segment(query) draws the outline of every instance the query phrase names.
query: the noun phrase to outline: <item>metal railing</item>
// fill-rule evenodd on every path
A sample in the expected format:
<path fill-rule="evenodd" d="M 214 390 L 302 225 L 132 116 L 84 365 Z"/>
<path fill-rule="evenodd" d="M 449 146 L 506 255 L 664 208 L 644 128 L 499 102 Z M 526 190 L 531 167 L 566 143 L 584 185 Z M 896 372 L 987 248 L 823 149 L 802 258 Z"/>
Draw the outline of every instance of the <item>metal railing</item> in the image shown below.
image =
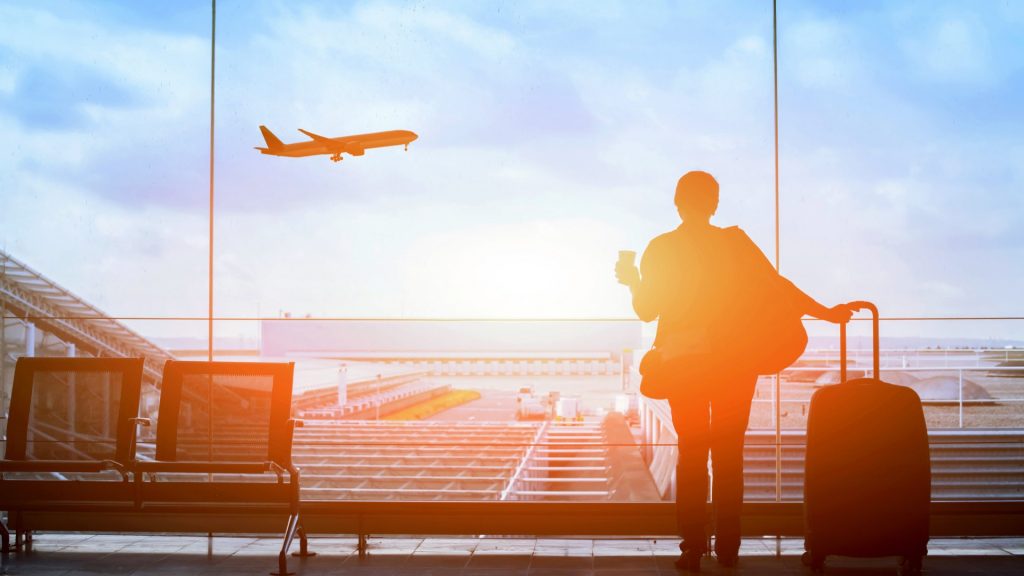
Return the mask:
<path fill-rule="evenodd" d="M 1024 404 L 1024 385 L 1020 394 L 1002 395 L 992 399 L 971 399 L 965 392 L 965 383 L 972 375 L 997 373 L 999 378 L 1015 379 L 1018 374 L 1024 375 L 1024 366 L 997 366 L 1024 357 L 1024 350 L 992 348 L 928 350 L 890 347 L 882 350 L 882 372 L 905 372 L 911 374 L 955 374 L 957 395 L 943 403 L 956 412 L 950 428 L 970 431 L 979 429 L 972 417 L 973 410 L 993 404 L 1014 407 Z M 671 497 L 674 485 L 674 452 L 676 443 L 667 406 L 651 410 L 649 401 L 641 400 L 640 423 L 642 440 L 635 445 L 644 455 L 663 497 Z M 808 349 L 804 358 L 818 361 L 819 365 L 811 367 L 795 367 L 784 372 L 780 390 L 784 394 L 754 399 L 754 406 L 779 406 L 806 405 L 810 396 L 788 395 L 797 385 L 787 382 L 786 376 L 836 369 L 835 349 L 819 347 Z M 776 440 L 755 431 L 757 446 L 774 446 L 780 455 L 783 447 L 792 444 L 794 436 L 784 422 L 775 421 L 779 434 Z M 1020 317 L 898 317 L 886 320 L 897 321 L 1013 321 L 1024 320 Z M 311 405 L 326 403 L 332 393 L 329 386 L 306 392 Z M 288 322 L 323 321 L 325 318 L 248 318 L 224 317 L 216 321 L 269 320 Z M 75 320 L 84 323 L 95 322 L 124 321 L 128 318 L 158 319 L 158 317 L 137 317 L 97 318 L 90 316 L 76 316 Z M 1024 419 L 1008 423 L 1004 430 L 1008 432 L 1024 432 Z M 782 500 L 783 482 L 781 462 L 776 482 L 778 500 Z M 373 390 L 378 382 L 352 380 L 351 385 Z M 867 356 L 867 351 L 854 348 L 850 354 L 851 363 Z M 439 319 L 386 319 L 390 322 L 434 322 Z M 591 319 L 585 321 L 636 323 L 635 319 Z M 18 314 L 15 318 L 20 321 L 45 319 Z M 403 378 L 415 378 L 414 373 L 395 376 L 397 382 Z M 177 321 L 183 318 L 159 317 L 162 321 Z M 406 366 L 415 371 L 418 365 L 412 362 Z M 404 446 L 415 446 L 415 441 L 406 440 Z M 495 319 L 475 319 L 474 322 L 490 322 Z M 933 442 L 942 443 L 942 438 L 933 435 Z M 460 449 L 473 450 L 472 445 L 463 445 Z M 549 322 L 550 318 L 526 320 Z M 798 384 L 809 391 L 808 382 Z M 964 437 L 957 437 L 955 442 L 965 442 Z M 462 376 L 467 382 L 476 376 Z M 524 322 L 523 320 L 505 319 L 509 322 Z M 351 319 L 335 318 L 336 323 Z M 1015 389 L 1012 380 L 1008 385 Z M 356 319 L 364 323 L 368 319 Z"/>

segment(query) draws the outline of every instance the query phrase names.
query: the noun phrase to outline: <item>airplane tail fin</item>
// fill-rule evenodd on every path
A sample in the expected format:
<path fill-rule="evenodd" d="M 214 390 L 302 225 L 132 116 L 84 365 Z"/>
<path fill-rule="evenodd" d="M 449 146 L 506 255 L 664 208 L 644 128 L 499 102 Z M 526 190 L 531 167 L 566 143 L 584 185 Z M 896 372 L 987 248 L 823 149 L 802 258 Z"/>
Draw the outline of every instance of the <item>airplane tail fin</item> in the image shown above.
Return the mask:
<path fill-rule="evenodd" d="M 272 150 L 284 147 L 284 145 L 281 140 L 274 135 L 271 131 L 261 124 L 259 127 L 269 149 Z"/>

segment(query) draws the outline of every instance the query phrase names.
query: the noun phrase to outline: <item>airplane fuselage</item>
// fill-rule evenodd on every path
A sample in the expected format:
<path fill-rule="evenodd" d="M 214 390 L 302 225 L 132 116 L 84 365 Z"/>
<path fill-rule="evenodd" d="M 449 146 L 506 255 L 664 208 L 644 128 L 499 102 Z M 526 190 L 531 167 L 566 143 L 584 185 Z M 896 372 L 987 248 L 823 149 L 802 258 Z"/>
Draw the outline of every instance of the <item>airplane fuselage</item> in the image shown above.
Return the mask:
<path fill-rule="evenodd" d="M 345 153 L 355 156 L 362 156 L 367 149 L 401 145 L 406 146 L 419 137 L 416 133 L 406 130 L 394 130 L 332 138 L 324 137 L 299 129 L 312 140 L 288 144 L 282 143 L 270 134 L 268 138 L 269 131 L 261 126 L 268 145 L 264 147 L 255 147 L 263 154 L 288 157 L 302 157 L 318 155 L 331 155 L 332 160 L 337 161 L 341 159 L 341 154 Z"/>

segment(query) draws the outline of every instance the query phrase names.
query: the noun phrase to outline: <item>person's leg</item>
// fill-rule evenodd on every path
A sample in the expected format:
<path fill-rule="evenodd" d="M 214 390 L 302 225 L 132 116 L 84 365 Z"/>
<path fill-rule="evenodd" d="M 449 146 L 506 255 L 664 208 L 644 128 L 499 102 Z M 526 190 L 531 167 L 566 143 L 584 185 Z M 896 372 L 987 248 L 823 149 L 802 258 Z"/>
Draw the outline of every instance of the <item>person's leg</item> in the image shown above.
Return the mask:
<path fill-rule="evenodd" d="M 689 551 L 700 554 L 707 550 L 705 528 L 707 521 L 708 472 L 707 465 L 710 446 L 709 411 L 709 402 L 702 398 L 681 398 L 670 400 L 673 423 L 678 437 L 678 452 L 676 486 L 676 498 L 678 525 L 682 540 L 680 547 L 684 552 Z"/>
<path fill-rule="evenodd" d="M 744 458 L 743 454 L 745 434 L 748 423 L 753 393 L 757 380 L 757 376 L 742 376 L 724 381 L 711 401 L 711 445 L 713 476 L 712 498 L 714 503 L 715 525 L 715 551 L 720 559 L 736 558 L 740 542 L 740 517 L 744 488 L 743 476 Z"/>

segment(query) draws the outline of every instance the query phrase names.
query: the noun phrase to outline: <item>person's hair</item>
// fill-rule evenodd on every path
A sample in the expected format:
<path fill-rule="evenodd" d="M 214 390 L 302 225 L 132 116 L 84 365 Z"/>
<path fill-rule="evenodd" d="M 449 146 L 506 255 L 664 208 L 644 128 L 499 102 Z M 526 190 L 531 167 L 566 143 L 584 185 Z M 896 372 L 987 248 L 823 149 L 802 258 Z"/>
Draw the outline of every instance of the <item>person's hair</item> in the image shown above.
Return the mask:
<path fill-rule="evenodd" d="M 717 209 L 719 201 L 719 185 L 712 175 L 703 171 L 690 171 L 682 176 L 677 183 L 674 200 L 676 206 L 697 214 L 713 215 Z"/>

